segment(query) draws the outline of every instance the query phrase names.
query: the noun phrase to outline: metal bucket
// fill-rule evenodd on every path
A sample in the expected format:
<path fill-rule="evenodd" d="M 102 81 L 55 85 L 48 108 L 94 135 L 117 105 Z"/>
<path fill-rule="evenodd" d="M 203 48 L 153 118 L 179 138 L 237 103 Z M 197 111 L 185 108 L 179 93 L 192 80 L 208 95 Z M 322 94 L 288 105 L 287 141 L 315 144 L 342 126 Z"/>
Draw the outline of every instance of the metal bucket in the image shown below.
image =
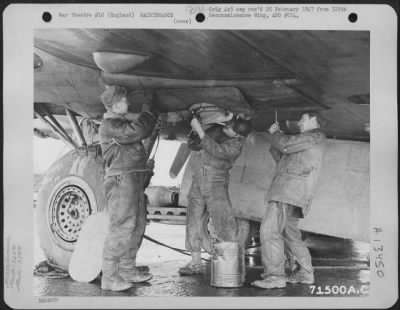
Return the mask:
<path fill-rule="evenodd" d="M 214 245 L 213 248 L 213 253 L 211 263 L 211 286 L 222 287 L 239 287 L 243 285 L 244 279 L 244 254 L 241 250 L 239 244 L 235 242 L 222 242 Z"/>

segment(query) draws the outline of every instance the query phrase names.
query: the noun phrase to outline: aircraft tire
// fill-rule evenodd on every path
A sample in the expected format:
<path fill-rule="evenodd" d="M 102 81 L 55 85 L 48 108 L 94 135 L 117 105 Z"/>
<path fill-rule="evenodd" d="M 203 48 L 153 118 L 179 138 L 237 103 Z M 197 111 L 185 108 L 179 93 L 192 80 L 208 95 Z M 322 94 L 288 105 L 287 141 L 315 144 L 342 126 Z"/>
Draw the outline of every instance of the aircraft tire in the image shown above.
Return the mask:
<path fill-rule="evenodd" d="M 86 153 L 80 154 L 75 151 L 71 151 L 53 164 L 48 170 L 43 177 L 41 186 L 38 193 L 36 208 L 36 231 L 39 238 L 40 244 L 46 258 L 52 263 L 57 265 L 63 269 L 68 271 L 68 266 L 71 255 L 82 225 L 84 221 L 88 216 L 104 209 L 106 202 L 103 191 L 103 163 L 100 155 L 94 156 L 87 156 Z"/>
<path fill-rule="evenodd" d="M 202 220 L 202 247 L 207 253 L 212 254 L 212 244 L 216 242 L 217 238 L 212 226 L 212 221 L 207 214 Z M 250 223 L 247 219 L 237 218 L 238 228 L 238 237 L 239 243 L 244 243 L 246 248 L 248 246 L 251 240 L 250 237 Z"/>

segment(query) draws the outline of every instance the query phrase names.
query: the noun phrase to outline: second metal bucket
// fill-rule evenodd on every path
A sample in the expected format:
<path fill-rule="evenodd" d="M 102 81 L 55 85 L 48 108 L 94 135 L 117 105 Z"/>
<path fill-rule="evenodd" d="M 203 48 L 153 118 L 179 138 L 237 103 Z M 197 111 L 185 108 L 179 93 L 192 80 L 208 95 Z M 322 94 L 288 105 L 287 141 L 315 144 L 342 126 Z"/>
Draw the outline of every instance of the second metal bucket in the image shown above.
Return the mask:
<path fill-rule="evenodd" d="M 239 244 L 234 242 L 222 242 L 214 245 L 213 249 L 213 253 L 211 263 L 211 285 L 218 287 L 239 287 L 243 285 L 244 279 L 244 254 L 241 250 Z"/>

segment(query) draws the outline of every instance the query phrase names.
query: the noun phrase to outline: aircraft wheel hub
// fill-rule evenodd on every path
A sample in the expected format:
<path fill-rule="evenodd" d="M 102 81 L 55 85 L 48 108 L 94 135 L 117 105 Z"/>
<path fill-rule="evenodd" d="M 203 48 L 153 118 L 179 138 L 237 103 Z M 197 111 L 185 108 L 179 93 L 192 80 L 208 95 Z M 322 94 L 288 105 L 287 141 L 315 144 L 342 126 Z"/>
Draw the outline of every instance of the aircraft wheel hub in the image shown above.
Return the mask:
<path fill-rule="evenodd" d="M 83 223 L 90 214 L 90 205 L 89 200 L 84 191 L 76 185 L 68 185 L 60 190 L 56 195 L 50 209 L 50 225 L 55 233 L 63 240 L 69 242 L 75 242 L 77 239 Z"/>

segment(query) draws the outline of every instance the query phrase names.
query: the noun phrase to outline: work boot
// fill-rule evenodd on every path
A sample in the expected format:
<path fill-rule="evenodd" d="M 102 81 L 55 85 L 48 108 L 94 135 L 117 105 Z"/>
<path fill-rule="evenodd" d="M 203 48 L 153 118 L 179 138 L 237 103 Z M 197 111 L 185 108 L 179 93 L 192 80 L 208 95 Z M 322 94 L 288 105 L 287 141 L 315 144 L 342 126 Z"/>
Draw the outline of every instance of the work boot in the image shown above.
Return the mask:
<path fill-rule="evenodd" d="M 104 259 L 103 257 L 102 267 L 101 289 L 105 290 L 120 291 L 127 290 L 133 286 L 131 283 L 127 282 L 119 275 L 118 270 L 118 264 L 115 260 L 109 259 Z"/>
<path fill-rule="evenodd" d="M 125 281 L 119 276 L 114 276 L 110 278 L 104 277 L 104 275 L 103 274 L 101 281 L 101 289 L 104 290 L 119 291 L 123 291 L 129 289 L 133 286 L 133 284 Z"/>
<path fill-rule="evenodd" d="M 149 266 L 145 265 L 141 265 L 143 266 L 137 266 L 134 268 L 140 272 L 149 272 L 150 270 Z"/>
<path fill-rule="evenodd" d="M 135 268 L 131 270 L 127 270 L 125 269 L 119 268 L 119 273 L 122 278 L 126 281 L 128 282 L 139 283 L 149 281 L 154 276 L 150 273 L 148 272 L 143 272 L 138 269 L 140 268 Z"/>
<path fill-rule="evenodd" d="M 179 268 L 179 273 L 182 275 L 191 275 L 202 274 L 202 265 L 200 264 L 195 264 L 192 262 L 189 263 L 183 267 Z"/>
<path fill-rule="evenodd" d="M 257 280 L 251 283 L 251 285 L 255 286 L 255 287 L 267 289 L 280 288 L 285 288 L 286 286 L 286 284 L 285 277 L 281 276 L 269 276 L 261 280 Z"/>
<path fill-rule="evenodd" d="M 191 255 L 192 259 L 190 263 L 189 263 L 183 267 L 179 268 L 179 273 L 182 275 L 191 275 L 202 274 L 201 261 L 201 252 L 197 251 L 196 252 L 192 252 Z"/>
<path fill-rule="evenodd" d="M 147 266 L 136 266 L 136 258 L 131 259 L 133 258 L 126 259 L 128 258 L 122 258 L 119 262 L 118 267 L 118 271 L 120 275 L 125 281 L 137 283 L 149 281 L 153 276 L 149 271 L 149 267 Z"/>
<path fill-rule="evenodd" d="M 305 269 L 301 267 L 300 269 L 294 272 L 290 275 L 286 277 L 286 282 L 291 283 L 311 284 L 315 283 L 314 282 L 314 275 L 313 271 L 310 272 Z"/>
<path fill-rule="evenodd" d="M 128 258 L 130 259 L 125 258 L 121 258 L 118 264 L 119 271 L 121 268 L 129 270 L 135 269 L 141 272 L 149 272 L 150 270 L 149 266 L 145 265 L 137 266 L 136 263 L 136 258 Z"/>

